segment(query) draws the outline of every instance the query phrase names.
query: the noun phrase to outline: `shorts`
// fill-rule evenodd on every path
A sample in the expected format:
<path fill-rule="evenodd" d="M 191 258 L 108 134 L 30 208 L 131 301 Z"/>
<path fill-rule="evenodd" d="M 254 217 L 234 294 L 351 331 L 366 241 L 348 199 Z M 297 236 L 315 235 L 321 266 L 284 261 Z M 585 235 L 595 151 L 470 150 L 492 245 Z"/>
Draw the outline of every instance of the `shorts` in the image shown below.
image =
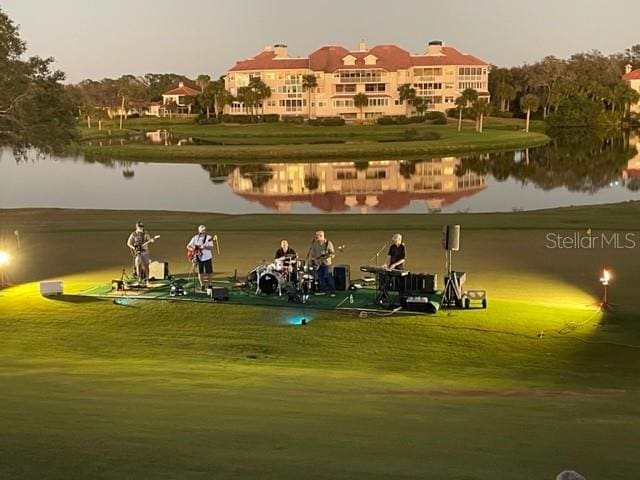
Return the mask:
<path fill-rule="evenodd" d="M 213 272 L 213 268 L 212 259 L 207 259 L 209 260 L 203 260 L 205 261 L 198 260 L 197 264 L 198 266 L 198 272 L 201 274 L 212 274 Z"/>
<path fill-rule="evenodd" d="M 144 267 L 148 266 L 150 262 L 149 257 L 149 253 L 147 252 L 142 252 L 135 256 L 134 261 L 135 266 L 138 267 Z"/>

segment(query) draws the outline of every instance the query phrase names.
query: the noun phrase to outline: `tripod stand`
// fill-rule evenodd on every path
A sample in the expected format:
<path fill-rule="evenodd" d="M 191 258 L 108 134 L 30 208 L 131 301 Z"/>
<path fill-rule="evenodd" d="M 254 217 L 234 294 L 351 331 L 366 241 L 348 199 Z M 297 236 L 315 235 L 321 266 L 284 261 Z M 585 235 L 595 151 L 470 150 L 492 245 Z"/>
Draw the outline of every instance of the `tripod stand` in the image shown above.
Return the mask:
<path fill-rule="evenodd" d="M 445 269 L 446 273 L 442 298 L 441 303 L 442 306 L 450 307 L 454 306 L 458 307 L 462 307 L 462 298 L 463 294 L 462 289 L 462 284 L 464 281 L 464 272 L 463 274 L 453 271 L 452 260 L 452 250 L 445 250 Z"/>

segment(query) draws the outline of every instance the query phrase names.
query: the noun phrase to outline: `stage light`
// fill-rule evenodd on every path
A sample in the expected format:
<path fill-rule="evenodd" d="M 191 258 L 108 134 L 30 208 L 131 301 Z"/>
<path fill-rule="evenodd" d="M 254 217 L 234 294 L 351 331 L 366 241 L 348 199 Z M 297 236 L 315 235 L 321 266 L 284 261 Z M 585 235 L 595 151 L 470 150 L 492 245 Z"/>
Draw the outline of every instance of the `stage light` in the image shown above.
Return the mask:
<path fill-rule="evenodd" d="M 2 251 L 0 251 L 0 268 L 5 266 L 9 264 L 11 259 L 10 255 L 6 252 Z"/>
<path fill-rule="evenodd" d="M 604 268 L 602 272 L 602 277 L 601 275 L 600 281 L 604 286 L 608 286 L 611 279 L 611 274 L 609 270 L 605 268 Z"/>

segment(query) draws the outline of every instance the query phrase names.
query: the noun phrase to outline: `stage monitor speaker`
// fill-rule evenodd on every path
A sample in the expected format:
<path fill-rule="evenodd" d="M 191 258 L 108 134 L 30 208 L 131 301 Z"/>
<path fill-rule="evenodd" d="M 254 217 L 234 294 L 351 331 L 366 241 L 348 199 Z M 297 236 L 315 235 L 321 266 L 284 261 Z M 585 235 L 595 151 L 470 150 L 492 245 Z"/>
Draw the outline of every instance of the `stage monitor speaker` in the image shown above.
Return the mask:
<path fill-rule="evenodd" d="M 214 300 L 219 301 L 228 301 L 230 297 L 229 290 L 225 287 L 213 287 L 211 290 L 211 296 Z"/>
<path fill-rule="evenodd" d="M 333 268 L 333 275 L 334 279 L 335 287 L 337 291 L 345 291 L 349 289 L 350 283 L 350 270 L 349 265 L 335 265 Z"/>
<path fill-rule="evenodd" d="M 154 280 L 163 280 L 169 278 L 169 269 L 168 262 L 152 261 L 149 265 L 149 279 Z"/>
<path fill-rule="evenodd" d="M 460 244 L 460 225 L 447 225 L 443 227 L 442 238 L 442 246 L 445 250 L 458 251 Z"/>

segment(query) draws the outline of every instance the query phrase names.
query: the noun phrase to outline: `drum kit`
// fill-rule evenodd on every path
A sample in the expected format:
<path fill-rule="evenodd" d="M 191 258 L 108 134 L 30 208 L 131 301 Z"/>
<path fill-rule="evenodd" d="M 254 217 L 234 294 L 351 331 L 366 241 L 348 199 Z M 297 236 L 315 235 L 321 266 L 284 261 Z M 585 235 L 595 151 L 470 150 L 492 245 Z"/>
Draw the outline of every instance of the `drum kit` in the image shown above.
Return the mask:
<path fill-rule="evenodd" d="M 269 264 L 265 261 L 257 265 L 247 276 L 247 283 L 250 288 L 255 289 L 255 294 L 272 295 L 288 295 L 289 302 L 300 303 L 306 303 L 310 294 L 316 287 L 316 277 L 313 266 L 301 260 L 295 255 L 287 255 Z"/>

